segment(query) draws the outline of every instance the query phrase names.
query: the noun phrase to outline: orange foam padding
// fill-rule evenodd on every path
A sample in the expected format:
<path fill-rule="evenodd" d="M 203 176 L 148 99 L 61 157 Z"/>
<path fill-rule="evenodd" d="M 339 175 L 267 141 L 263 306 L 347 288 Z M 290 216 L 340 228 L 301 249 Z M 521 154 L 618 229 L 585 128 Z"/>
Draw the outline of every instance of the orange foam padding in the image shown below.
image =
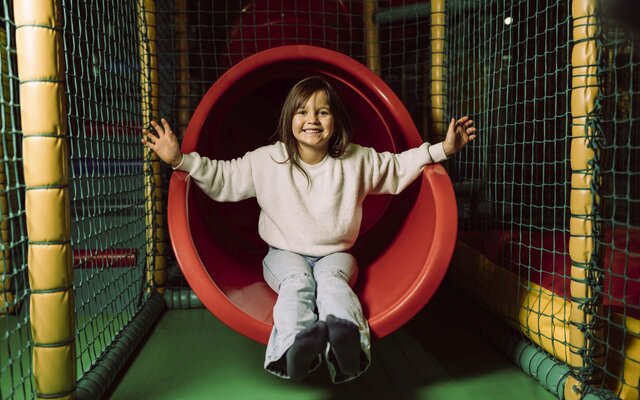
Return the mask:
<path fill-rule="evenodd" d="M 401 102 L 382 80 L 361 64 L 340 53 L 316 47 L 295 45 L 279 47 L 258 53 L 238 63 L 220 78 L 203 97 L 187 128 L 182 146 L 182 152 L 197 151 L 206 156 L 219 159 L 231 159 L 270 142 L 284 98 L 293 84 L 303 77 L 319 75 L 332 82 L 348 105 L 354 128 L 354 142 L 383 151 L 399 151 L 419 145 L 422 140 L 410 116 Z M 457 207 L 450 179 L 442 165 L 425 167 L 424 175 L 399 196 L 371 196 L 365 200 L 361 234 L 353 250 L 361 268 L 355 290 L 361 300 L 374 337 L 384 337 L 409 320 L 429 301 L 445 275 L 455 245 L 457 226 Z M 276 296 L 263 280 L 261 262 L 268 248 L 257 235 L 258 206 L 255 199 L 234 203 L 217 203 L 205 196 L 181 171 L 171 177 L 168 202 L 168 223 L 172 244 L 179 264 L 189 284 L 205 306 L 230 327 L 259 342 L 266 343 L 272 326 L 272 309 Z"/>

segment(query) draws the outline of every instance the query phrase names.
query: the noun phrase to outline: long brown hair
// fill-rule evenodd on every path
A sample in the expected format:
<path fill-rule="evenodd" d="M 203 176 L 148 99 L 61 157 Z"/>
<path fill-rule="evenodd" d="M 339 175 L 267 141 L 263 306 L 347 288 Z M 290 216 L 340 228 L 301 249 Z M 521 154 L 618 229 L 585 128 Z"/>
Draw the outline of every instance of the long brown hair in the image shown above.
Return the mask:
<path fill-rule="evenodd" d="M 329 155 L 336 158 L 343 156 L 350 141 L 352 133 L 352 127 L 346 109 L 342 100 L 331 84 L 318 76 L 311 76 L 300 81 L 290 90 L 286 98 L 279 118 L 277 134 L 280 141 L 285 144 L 289 160 L 292 164 L 306 176 L 306 174 L 299 164 L 300 154 L 298 143 L 292 131 L 292 121 L 295 114 L 315 93 L 321 91 L 325 93 L 334 122 L 334 131 L 329 142 Z"/>

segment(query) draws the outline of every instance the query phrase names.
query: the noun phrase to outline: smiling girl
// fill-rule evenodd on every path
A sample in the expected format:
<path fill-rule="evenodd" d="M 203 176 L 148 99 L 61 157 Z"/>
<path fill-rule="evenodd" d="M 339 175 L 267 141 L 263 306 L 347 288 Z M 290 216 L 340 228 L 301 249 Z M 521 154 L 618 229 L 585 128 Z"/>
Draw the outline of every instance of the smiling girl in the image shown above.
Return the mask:
<path fill-rule="evenodd" d="M 273 311 L 274 324 L 267 347 L 264 367 L 268 371 L 281 377 L 300 380 L 320 365 L 324 354 L 333 382 L 338 383 L 348 381 L 362 374 L 370 364 L 370 331 L 359 301 L 351 288 L 357 277 L 357 262 L 349 252 L 357 238 L 362 218 L 362 203 L 367 194 L 398 194 L 417 178 L 426 164 L 443 161 L 457 152 L 476 137 L 473 121 L 466 117 L 451 120 L 445 140 L 437 144 L 424 143 L 420 146 L 398 154 L 377 152 L 373 149 L 350 143 L 352 128 L 344 105 L 331 84 L 318 77 L 309 77 L 297 83 L 288 94 L 281 112 L 278 129 L 279 141 L 247 153 L 242 157 L 231 161 L 212 160 L 195 153 L 183 154 L 168 122 L 162 118 L 162 125 L 152 121 L 156 134 L 145 130 L 142 142 L 174 169 L 187 172 L 201 189 L 215 201 L 238 201 L 255 196 L 260 206 L 259 235 L 270 247 L 263 263 L 264 279 L 278 295 Z"/>

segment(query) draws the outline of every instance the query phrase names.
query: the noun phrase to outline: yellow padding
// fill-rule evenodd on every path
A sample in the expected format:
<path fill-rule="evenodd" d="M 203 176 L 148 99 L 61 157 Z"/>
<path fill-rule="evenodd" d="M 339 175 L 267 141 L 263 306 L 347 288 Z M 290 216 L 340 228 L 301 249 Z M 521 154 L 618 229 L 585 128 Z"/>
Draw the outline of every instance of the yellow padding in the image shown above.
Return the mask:
<path fill-rule="evenodd" d="M 22 81 L 33 80 L 57 80 L 59 76 L 63 76 L 64 71 L 62 71 L 58 59 L 58 55 L 60 51 L 59 33 L 52 29 L 39 26 L 24 26 L 16 31 L 16 46 L 22 50 L 17 53 L 18 61 L 20 68 L 20 78 Z"/>
<path fill-rule="evenodd" d="M 25 136 L 33 134 L 52 134 L 57 135 L 66 134 L 67 130 L 66 123 L 66 115 L 64 111 L 64 105 L 66 101 L 58 83 L 50 82 L 25 82 L 21 84 L 20 94 L 22 107 L 21 112 L 22 129 Z"/>
<path fill-rule="evenodd" d="M 72 250 L 70 244 L 64 244 L 33 245 L 29 246 L 29 280 L 32 290 L 45 290 L 55 288 L 66 288 L 71 286 L 73 281 L 72 264 Z"/>
<path fill-rule="evenodd" d="M 165 247 L 163 242 L 156 242 L 155 245 L 155 249 L 157 253 L 157 255 L 155 256 L 159 257 L 163 255 L 165 250 Z"/>
<path fill-rule="evenodd" d="M 68 188 L 48 188 L 46 189 L 34 189 L 26 191 L 26 199 L 25 204 L 29 214 L 29 218 L 27 218 L 27 226 L 29 237 L 31 242 L 66 241 L 70 240 L 70 229 L 69 224 L 65 221 L 70 221 L 69 201 Z"/>
<path fill-rule="evenodd" d="M 624 326 L 628 333 L 636 336 L 640 336 L 640 320 L 627 316 L 624 320 Z M 614 321 L 620 324 L 623 320 L 622 316 L 618 314 L 614 314 Z M 640 362 L 640 352 L 634 354 Z"/>
<path fill-rule="evenodd" d="M 0 210 L 2 214 L 2 218 L 0 222 L 0 235 L 4 243 L 6 243 L 4 250 L 8 252 L 8 243 L 10 239 L 10 228 L 8 215 L 9 213 L 9 206 L 7 198 L 6 185 L 6 178 L 5 169 L 2 167 L 0 167 L 0 187 Z M 2 147 L 0 144 L 0 148 Z"/>
<path fill-rule="evenodd" d="M 75 388 L 76 374 L 76 358 L 72 348 L 69 344 L 66 346 L 52 348 L 34 347 L 32 352 L 33 356 L 33 366 L 35 371 L 39 371 L 38 375 L 34 375 L 34 379 L 39 392 L 43 396 L 64 393 L 72 393 Z M 65 397 L 55 397 L 58 398 L 72 398 L 69 396 Z"/>
<path fill-rule="evenodd" d="M 9 291 L 3 291 L 5 292 L 0 291 L 0 310 L 1 308 L 0 314 L 5 313 L 15 313 L 15 308 L 14 304 L 15 302 L 15 297 L 13 293 Z"/>
<path fill-rule="evenodd" d="M 590 191 L 592 185 L 593 177 L 592 173 L 580 173 L 574 171 L 571 176 L 571 189 L 583 189 L 587 191 Z"/>
<path fill-rule="evenodd" d="M 162 195 L 156 190 L 154 195 L 156 199 L 160 199 L 156 201 L 152 201 L 148 200 L 146 202 L 148 207 L 152 207 L 155 206 L 157 211 L 160 208 L 156 208 L 162 206 Z M 163 221 L 164 221 L 162 213 L 159 213 L 159 215 L 149 217 L 148 215 L 147 217 L 152 219 L 149 220 L 149 224 L 154 224 L 155 222 L 156 226 L 158 226 L 162 227 L 163 225 Z"/>
<path fill-rule="evenodd" d="M 570 209 L 571 213 L 578 216 L 582 216 L 591 215 L 593 199 L 593 195 L 590 190 L 572 190 L 570 198 Z"/>
<path fill-rule="evenodd" d="M 548 290 L 519 278 L 514 274 L 494 263 L 481 253 L 462 241 L 458 241 L 451 268 L 448 276 L 457 286 L 461 287 L 470 295 L 505 317 L 526 336 L 561 362 L 569 362 L 570 316 L 573 304 Z M 610 335 L 604 339 L 612 350 L 608 354 L 605 366 L 607 370 L 607 385 L 624 400 L 639 400 L 638 382 L 640 382 L 640 320 L 612 312 L 612 322 L 603 330 Z M 571 399 L 579 394 L 572 392 L 571 386 L 579 383 L 569 378 L 565 393 L 571 392 Z M 576 346 L 578 342 L 583 341 L 585 336 L 581 333 L 571 340 L 571 346 Z M 584 320 L 584 313 L 580 310 L 580 315 Z"/>
<path fill-rule="evenodd" d="M 573 67 L 574 74 L 590 74 L 590 76 L 579 76 L 573 75 L 571 95 L 571 110 L 578 116 L 584 116 L 594 109 L 595 101 L 598 96 L 597 70 L 595 67 L 581 68 Z M 582 47 L 586 49 L 598 49 L 595 45 L 595 41 L 589 41 L 577 44 L 576 43 L 575 48 Z M 583 136 L 585 131 L 583 126 Z M 576 61 L 573 61 L 575 66 Z"/>
<path fill-rule="evenodd" d="M 571 267 L 571 276 L 572 280 L 570 283 L 571 296 L 574 298 L 580 299 L 593 298 L 593 289 L 588 285 L 584 283 L 587 279 L 587 271 L 585 268 L 577 267 Z M 579 322 L 585 323 L 585 316 L 579 316 L 584 313 L 585 315 L 583 307 L 581 307 L 577 304 L 572 309 L 575 318 L 579 318 Z"/>
<path fill-rule="evenodd" d="M 534 342 L 558 359 L 566 362 L 567 356 L 567 349 L 566 345 L 569 341 L 569 331 L 566 322 L 569 317 L 567 308 L 567 304 L 564 299 L 541 287 L 534 284 L 530 284 L 530 289 L 522 294 L 522 298 L 520 305 L 519 319 L 520 323 L 519 329 Z"/>
<path fill-rule="evenodd" d="M 24 159 L 35 161 L 24 163 L 24 173 L 25 181 L 29 182 L 30 186 L 39 186 L 60 185 L 61 182 L 67 182 L 68 166 L 67 140 L 63 137 L 28 136 L 23 141 L 23 151 Z"/>
<path fill-rule="evenodd" d="M 640 378 L 640 361 L 638 356 L 640 353 L 640 338 L 628 336 L 625 341 L 625 350 L 626 356 L 623 363 L 622 375 L 623 380 L 618 381 L 615 389 L 623 400 L 637 400 L 640 396 L 638 385 Z"/>
<path fill-rule="evenodd" d="M 439 39 L 444 39 L 444 35 L 445 15 L 444 6 L 439 6 L 437 10 L 435 5 L 443 3 L 440 1 L 434 1 L 433 3 L 431 20 L 432 26 L 440 26 L 441 34 Z M 433 52 L 436 49 L 432 49 Z"/>
<path fill-rule="evenodd" d="M 586 118 L 580 118 L 580 122 L 576 121 L 577 117 L 573 119 L 573 124 L 571 131 L 574 138 L 571 141 L 571 148 L 570 153 L 572 170 L 585 170 L 589 169 L 589 160 L 593 160 L 594 156 L 594 151 L 589 147 L 589 139 L 585 137 L 585 127 L 582 125 L 586 123 Z"/>
<path fill-rule="evenodd" d="M 8 292 L 4 292 L 11 290 L 13 286 L 12 281 L 12 279 L 8 278 L 8 273 L 7 276 L 2 276 L 1 280 L 0 281 L 0 296 L 1 298 L 5 293 L 7 294 L 11 294 Z M 1 305 L 1 300 L 2 301 L 0 297 L 0 303 Z M 4 261 L 2 261 L 2 264 L 4 264 Z M 1 273 L 3 271 L 1 270 L 0 270 Z"/>
<path fill-rule="evenodd" d="M 433 81 L 432 83 L 431 81 L 432 91 L 437 92 L 442 92 L 444 89 L 445 83 L 441 81 Z M 445 99 L 445 96 L 437 96 L 440 98 Z M 438 123 L 443 124 L 443 122 L 440 122 Z"/>
<path fill-rule="evenodd" d="M 561 361 L 567 362 L 568 352 L 566 344 L 569 338 L 569 326 L 567 322 L 569 315 L 569 309 L 565 300 L 540 286 L 519 278 L 508 270 L 497 265 L 477 250 L 461 241 L 457 241 L 450 277 L 471 296 L 477 298 L 498 313 L 507 317 L 511 324 L 543 349 Z"/>
<path fill-rule="evenodd" d="M 32 0 L 28 1 L 17 1 L 13 2 L 16 25 L 33 25 L 56 26 L 60 11 L 56 6 L 58 3 L 50 0 Z"/>
<path fill-rule="evenodd" d="M 569 242 L 569 254 L 573 262 L 580 263 L 587 263 L 590 261 L 593 251 L 593 237 L 570 237 Z"/>
<path fill-rule="evenodd" d="M 640 396 L 638 384 L 640 381 L 640 320 L 627 316 L 626 318 L 619 314 L 612 314 L 613 323 L 609 325 L 608 336 L 606 339 L 607 343 L 612 349 L 609 353 L 609 358 L 606 362 L 606 368 L 612 373 L 607 375 L 607 385 L 624 400 L 637 400 Z M 617 376 L 621 376 L 622 379 L 613 379 Z"/>
<path fill-rule="evenodd" d="M 75 330 L 73 319 L 74 318 L 73 301 L 73 290 L 69 289 L 61 292 L 43 293 L 35 293 L 31 295 L 30 300 L 31 323 L 32 337 L 35 344 L 50 344 L 65 343 L 74 338 Z"/>
<path fill-rule="evenodd" d="M 579 218 L 570 218 L 569 224 L 570 230 L 573 234 L 578 235 L 591 236 L 592 232 L 592 221 L 587 219 Z"/>

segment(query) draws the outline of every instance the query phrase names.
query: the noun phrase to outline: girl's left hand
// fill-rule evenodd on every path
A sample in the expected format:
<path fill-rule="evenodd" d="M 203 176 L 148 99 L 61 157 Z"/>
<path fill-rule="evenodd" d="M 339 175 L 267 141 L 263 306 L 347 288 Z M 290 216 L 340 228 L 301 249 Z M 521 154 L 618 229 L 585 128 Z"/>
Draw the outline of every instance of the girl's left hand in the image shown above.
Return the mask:
<path fill-rule="evenodd" d="M 447 157 L 449 157 L 455 154 L 463 148 L 470 142 L 476 139 L 476 129 L 473 125 L 473 121 L 468 116 L 464 116 L 458 120 L 452 118 L 443 144 L 443 148 Z"/>

